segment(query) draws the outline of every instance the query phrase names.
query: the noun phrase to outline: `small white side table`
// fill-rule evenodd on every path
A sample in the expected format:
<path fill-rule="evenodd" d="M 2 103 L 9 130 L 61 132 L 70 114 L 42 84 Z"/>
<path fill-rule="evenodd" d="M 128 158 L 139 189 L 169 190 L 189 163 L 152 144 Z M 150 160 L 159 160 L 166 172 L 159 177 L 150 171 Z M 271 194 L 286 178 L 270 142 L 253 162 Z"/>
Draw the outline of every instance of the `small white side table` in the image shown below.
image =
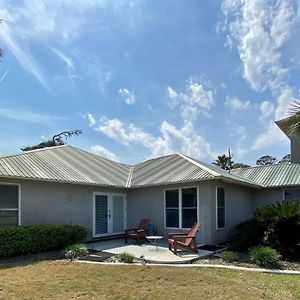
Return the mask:
<path fill-rule="evenodd" d="M 152 245 L 157 252 L 159 249 L 158 243 L 162 238 L 163 240 L 163 236 L 155 235 L 151 236 L 146 236 L 147 240 L 151 243 L 149 244 Z"/>

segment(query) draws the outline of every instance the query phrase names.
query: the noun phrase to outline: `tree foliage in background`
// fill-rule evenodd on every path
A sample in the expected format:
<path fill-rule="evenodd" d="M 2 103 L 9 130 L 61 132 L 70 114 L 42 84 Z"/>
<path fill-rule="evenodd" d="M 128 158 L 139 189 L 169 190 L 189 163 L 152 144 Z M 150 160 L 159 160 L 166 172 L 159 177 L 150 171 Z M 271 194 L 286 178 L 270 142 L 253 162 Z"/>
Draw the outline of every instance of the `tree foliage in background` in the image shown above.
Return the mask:
<path fill-rule="evenodd" d="M 284 163 L 292 161 L 291 160 L 291 154 L 288 154 L 284 156 L 278 163 Z"/>
<path fill-rule="evenodd" d="M 51 140 L 46 141 L 38 144 L 21 148 L 22 151 L 26 151 L 44 148 L 48 147 L 52 147 L 57 146 L 64 145 L 65 143 L 63 139 L 67 139 L 75 135 L 79 135 L 82 134 L 82 131 L 77 129 L 76 130 L 66 131 L 64 131 L 60 133 L 54 135 Z"/>
<path fill-rule="evenodd" d="M 242 168 L 246 168 L 251 167 L 247 164 L 243 163 L 233 163 L 232 165 L 232 169 Z"/>
<path fill-rule="evenodd" d="M 214 160 L 213 164 L 218 166 L 222 168 L 223 169 L 231 169 L 232 167 L 233 161 L 231 160 L 231 156 L 227 156 L 226 154 L 222 154 L 224 155 L 219 155 L 215 161 Z"/>
<path fill-rule="evenodd" d="M 260 157 L 256 162 L 256 165 L 259 166 L 272 165 L 276 163 L 277 161 L 277 159 L 269 155 L 268 155 Z"/>

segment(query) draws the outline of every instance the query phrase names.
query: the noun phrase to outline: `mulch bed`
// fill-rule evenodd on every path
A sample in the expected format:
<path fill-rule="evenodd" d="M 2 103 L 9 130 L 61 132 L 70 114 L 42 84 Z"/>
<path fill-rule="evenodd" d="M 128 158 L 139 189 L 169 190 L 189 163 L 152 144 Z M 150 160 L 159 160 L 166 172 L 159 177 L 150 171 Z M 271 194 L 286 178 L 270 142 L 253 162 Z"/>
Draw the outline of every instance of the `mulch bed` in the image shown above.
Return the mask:
<path fill-rule="evenodd" d="M 247 254 L 245 253 L 239 253 L 239 258 L 237 261 L 231 262 L 230 263 L 223 260 L 218 254 L 203 258 L 200 259 L 194 262 L 196 264 L 206 264 L 225 265 L 231 265 L 243 267 L 254 268 L 261 268 L 261 267 L 255 264 L 250 261 Z M 286 261 L 280 261 L 279 264 L 280 268 L 284 270 L 291 270 L 300 271 L 300 261 L 292 261 L 294 262 Z"/>

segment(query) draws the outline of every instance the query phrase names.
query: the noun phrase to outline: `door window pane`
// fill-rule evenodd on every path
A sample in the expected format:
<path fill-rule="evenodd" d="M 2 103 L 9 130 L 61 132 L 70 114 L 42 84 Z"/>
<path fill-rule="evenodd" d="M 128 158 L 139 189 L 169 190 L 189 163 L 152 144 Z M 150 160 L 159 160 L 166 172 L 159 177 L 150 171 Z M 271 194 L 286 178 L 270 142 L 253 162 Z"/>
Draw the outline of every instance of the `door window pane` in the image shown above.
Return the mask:
<path fill-rule="evenodd" d="M 103 234 L 108 233 L 108 197 L 104 195 L 96 195 L 95 200 L 95 233 L 98 234 Z"/>

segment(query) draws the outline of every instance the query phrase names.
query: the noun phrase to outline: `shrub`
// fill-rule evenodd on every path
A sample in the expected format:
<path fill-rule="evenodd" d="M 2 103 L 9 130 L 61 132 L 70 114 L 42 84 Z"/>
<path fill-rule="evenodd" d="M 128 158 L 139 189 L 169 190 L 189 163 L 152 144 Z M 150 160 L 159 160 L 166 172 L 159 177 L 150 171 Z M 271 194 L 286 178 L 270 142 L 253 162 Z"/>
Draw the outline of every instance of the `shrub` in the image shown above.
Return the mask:
<path fill-rule="evenodd" d="M 264 236 L 264 228 L 260 222 L 259 223 L 256 219 L 252 219 L 247 221 L 243 222 L 236 226 L 236 233 L 234 239 L 234 248 L 235 248 L 242 251 L 247 250 L 251 247 L 259 245 L 262 241 Z"/>
<path fill-rule="evenodd" d="M 258 222 L 265 228 L 264 233 L 263 243 L 274 248 L 280 252 L 285 258 L 294 258 L 299 257 L 300 253 L 300 201 L 291 202 L 287 202 L 278 202 L 275 204 L 268 205 L 258 210 L 255 215 Z"/>
<path fill-rule="evenodd" d="M 87 255 L 88 253 L 87 247 L 83 244 L 79 243 L 78 243 L 68 246 L 64 249 L 64 253 L 67 260 L 68 259 L 73 260 L 80 257 L 81 256 Z"/>
<path fill-rule="evenodd" d="M 224 261 L 228 262 L 232 262 L 238 260 L 239 257 L 237 253 L 232 251 L 225 251 L 221 253 L 221 257 Z"/>
<path fill-rule="evenodd" d="M 270 247 L 258 246 L 260 247 L 255 247 L 251 249 L 250 250 L 249 254 L 250 258 L 250 260 L 260 266 L 269 268 L 270 267 L 278 267 L 279 261 L 281 257 L 279 253 L 274 249 Z"/>
<path fill-rule="evenodd" d="M 122 253 L 118 255 L 118 259 L 122 262 L 127 263 L 131 263 L 133 262 L 135 257 L 129 253 L 123 252 L 125 253 Z"/>
<path fill-rule="evenodd" d="M 0 227 L 0 257 L 10 256 L 22 254 L 35 253 L 43 251 L 55 250 L 62 249 L 67 246 L 85 241 L 87 236 L 87 228 L 77 225 L 30 225 L 28 226 L 18 226 Z"/>

